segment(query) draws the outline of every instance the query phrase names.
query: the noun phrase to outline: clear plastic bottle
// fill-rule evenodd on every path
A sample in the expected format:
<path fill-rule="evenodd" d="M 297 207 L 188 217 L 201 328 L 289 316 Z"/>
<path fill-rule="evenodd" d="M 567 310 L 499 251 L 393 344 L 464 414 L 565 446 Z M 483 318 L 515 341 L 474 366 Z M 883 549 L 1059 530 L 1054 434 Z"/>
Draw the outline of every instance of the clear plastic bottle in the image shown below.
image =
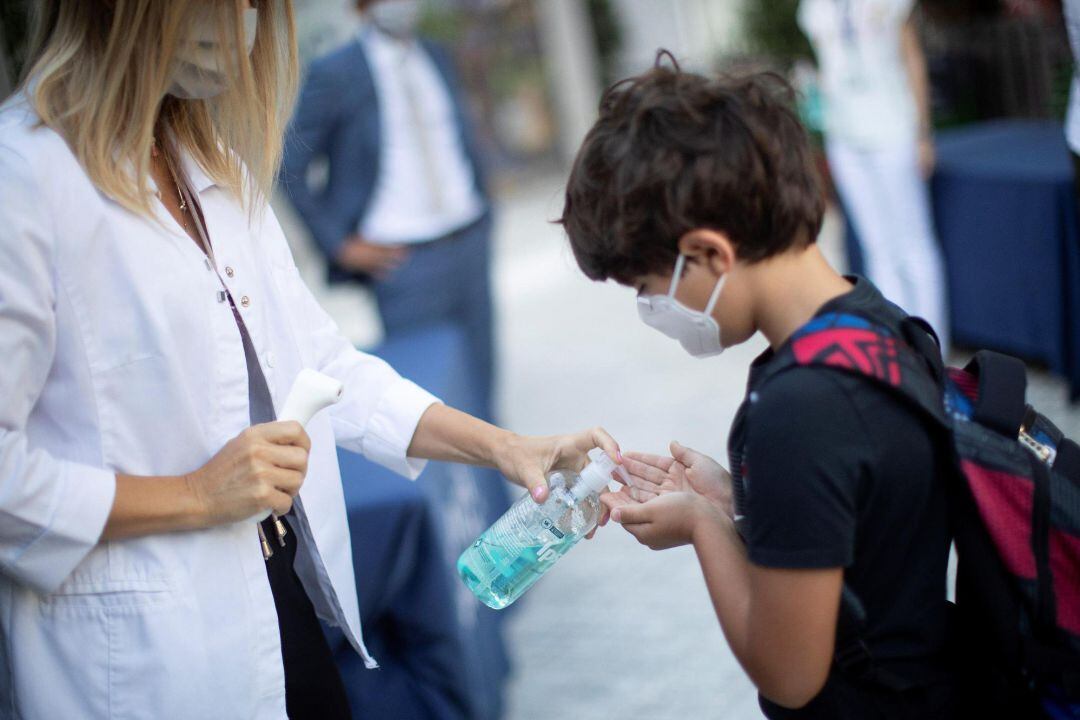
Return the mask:
<path fill-rule="evenodd" d="M 589 451 L 590 463 L 579 473 L 560 471 L 548 475 L 550 494 L 544 504 L 537 504 L 527 493 L 515 502 L 510 509 L 461 554 L 457 563 L 458 572 L 466 586 L 485 604 L 495 609 L 506 608 L 533 585 L 552 565 L 595 527 L 601 515 L 599 494 L 607 488 L 612 472 L 621 468 L 600 449 Z"/>

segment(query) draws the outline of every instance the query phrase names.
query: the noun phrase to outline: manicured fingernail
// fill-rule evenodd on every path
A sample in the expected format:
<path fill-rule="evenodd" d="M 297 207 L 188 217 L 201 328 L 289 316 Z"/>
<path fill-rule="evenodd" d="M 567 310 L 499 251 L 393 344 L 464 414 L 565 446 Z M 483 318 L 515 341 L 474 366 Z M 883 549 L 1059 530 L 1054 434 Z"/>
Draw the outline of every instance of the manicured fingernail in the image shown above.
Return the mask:
<path fill-rule="evenodd" d="M 618 509 L 616 509 L 611 512 L 611 520 L 612 520 L 618 523 L 621 522 L 621 511 Z"/>
<path fill-rule="evenodd" d="M 616 454 L 616 458 L 618 463 L 622 463 L 623 459 L 623 454 L 622 456 L 621 450 L 617 450 Z"/>
<path fill-rule="evenodd" d="M 542 498 L 544 491 L 544 486 L 535 486 L 531 492 L 534 499 L 539 500 Z"/>

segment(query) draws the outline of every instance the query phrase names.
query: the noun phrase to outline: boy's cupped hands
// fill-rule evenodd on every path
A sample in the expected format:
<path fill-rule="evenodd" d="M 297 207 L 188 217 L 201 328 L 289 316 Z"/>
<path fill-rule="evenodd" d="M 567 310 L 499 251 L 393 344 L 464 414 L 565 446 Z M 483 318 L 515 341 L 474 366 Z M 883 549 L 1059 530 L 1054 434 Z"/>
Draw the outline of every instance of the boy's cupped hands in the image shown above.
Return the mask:
<path fill-rule="evenodd" d="M 654 549 L 664 549 L 692 542 L 695 527 L 704 520 L 730 521 L 733 516 L 732 484 L 730 474 L 709 456 L 675 442 L 670 445 L 671 457 L 666 457 L 647 453 L 631 452 L 623 454 L 623 464 L 630 476 L 631 484 L 625 485 L 616 492 L 602 495 L 601 500 L 611 512 L 611 518 L 622 525 L 642 543 Z"/>

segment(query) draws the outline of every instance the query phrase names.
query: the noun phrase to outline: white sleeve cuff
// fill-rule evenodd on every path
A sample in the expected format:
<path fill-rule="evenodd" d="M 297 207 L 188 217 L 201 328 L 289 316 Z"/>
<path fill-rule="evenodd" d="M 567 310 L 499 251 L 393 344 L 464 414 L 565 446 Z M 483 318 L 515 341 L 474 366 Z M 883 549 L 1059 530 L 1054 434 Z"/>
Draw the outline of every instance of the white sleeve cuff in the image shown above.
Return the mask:
<path fill-rule="evenodd" d="M 98 543 L 114 503 L 116 488 L 116 478 L 114 472 L 73 462 L 60 462 L 60 486 L 56 493 L 56 505 L 48 527 L 18 554 L 9 569 L 17 579 L 42 593 L 54 592 Z"/>
<path fill-rule="evenodd" d="M 411 480 L 415 480 L 427 464 L 426 460 L 407 457 L 406 453 L 422 415 L 432 405 L 441 402 L 438 398 L 409 380 L 398 378 L 382 394 L 371 418 L 362 442 L 362 452 L 365 457 Z"/>

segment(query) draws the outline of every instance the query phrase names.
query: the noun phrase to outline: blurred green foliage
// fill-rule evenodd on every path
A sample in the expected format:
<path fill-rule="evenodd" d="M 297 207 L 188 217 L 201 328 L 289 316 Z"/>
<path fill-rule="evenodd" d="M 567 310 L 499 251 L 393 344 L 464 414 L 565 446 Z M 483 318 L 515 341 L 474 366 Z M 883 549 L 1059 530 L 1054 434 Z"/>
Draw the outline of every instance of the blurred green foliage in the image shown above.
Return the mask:
<path fill-rule="evenodd" d="M 610 0 L 587 0 L 587 9 L 592 25 L 599 65 L 601 85 L 608 86 L 616 80 L 618 56 L 622 46 L 623 36 L 622 28 Z"/>
<path fill-rule="evenodd" d="M 30 0 L 0 0 L 0 50 L 4 55 L 0 67 L 6 69 L 9 77 L 0 79 L 0 88 L 7 83 L 12 83 L 18 78 L 24 64 L 28 38 Z"/>
<path fill-rule="evenodd" d="M 796 16 L 799 0 L 752 0 L 743 4 L 743 20 L 746 31 L 747 50 L 753 54 L 768 57 L 770 61 L 785 70 L 790 68 L 797 60 L 804 59 L 812 60 L 814 56 L 809 42 L 798 26 Z"/>

